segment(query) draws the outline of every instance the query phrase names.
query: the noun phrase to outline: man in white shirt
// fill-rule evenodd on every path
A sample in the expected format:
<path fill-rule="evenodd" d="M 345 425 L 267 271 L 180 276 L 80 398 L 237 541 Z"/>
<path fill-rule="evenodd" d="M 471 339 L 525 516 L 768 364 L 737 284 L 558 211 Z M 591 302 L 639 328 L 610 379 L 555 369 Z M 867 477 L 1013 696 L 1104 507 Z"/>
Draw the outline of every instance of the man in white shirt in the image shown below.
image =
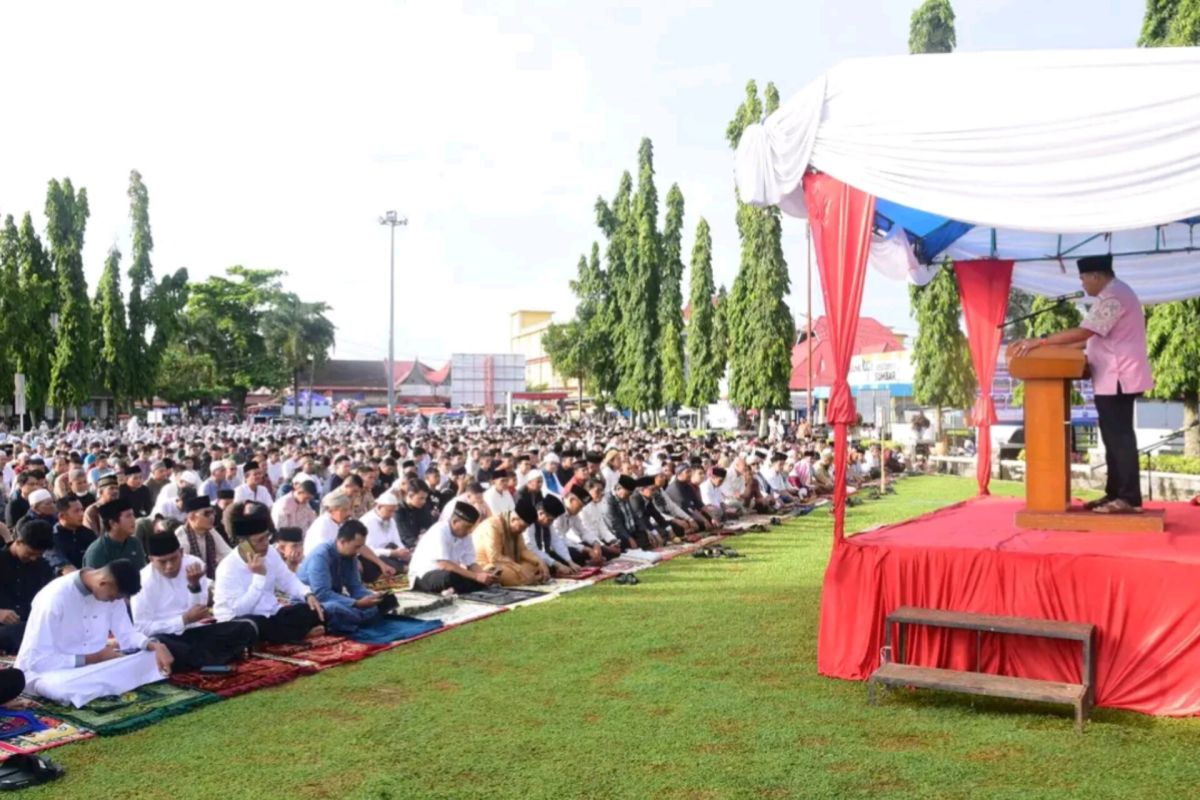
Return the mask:
<path fill-rule="evenodd" d="M 564 539 L 572 559 L 581 566 L 601 566 L 607 561 L 598 534 L 585 524 L 583 514 L 591 502 L 591 498 L 582 486 L 575 485 L 565 494 L 564 503 L 566 512 L 554 520 L 553 531 Z"/>
<path fill-rule="evenodd" d="M 217 567 L 214 592 L 214 612 L 218 621 L 246 619 L 254 623 L 260 642 L 281 643 L 298 642 L 310 634 L 323 633 L 324 613 L 319 601 L 285 564 L 275 549 L 270 547 L 269 519 L 265 516 L 236 516 L 233 521 L 233 533 L 238 539 L 238 545 Z M 292 602 L 282 606 L 276 596 L 277 591 L 285 595 Z"/>
<path fill-rule="evenodd" d="M 399 502 L 394 494 L 389 491 L 383 493 L 376 501 L 374 508 L 359 519 L 367 529 L 366 544 L 384 563 L 388 563 L 398 572 L 402 571 L 411 557 L 411 551 L 403 546 L 400 534 L 394 518 Z M 365 582 L 370 583 L 378 579 L 381 573 L 371 561 L 361 559 L 363 578 Z"/>
<path fill-rule="evenodd" d="M 409 571 L 412 589 L 437 594 L 451 588 L 461 595 L 479 590 L 497 581 L 497 574 L 481 569 L 476 560 L 476 548 L 471 536 L 480 518 L 480 512 L 469 504 L 460 502 L 455 505 L 449 522 L 438 522 L 423 535 L 413 553 Z"/>
<path fill-rule="evenodd" d="M 620 540 L 613 534 L 604 520 L 603 502 L 607 494 L 606 484 L 603 479 L 595 477 L 588 479 L 584 487 L 592 501 L 581 510 L 581 520 L 585 528 L 594 534 L 600 542 L 601 549 L 608 560 L 620 555 L 622 551 Z"/>
<path fill-rule="evenodd" d="M 249 461 L 243 465 L 244 482 L 235 489 L 234 503 L 253 501 L 261 503 L 268 508 L 272 508 L 273 500 L 270 493 L 263 484 L 263 473 L 257 462 Z"/>
<path fill-rule="evenodd" d="M 498 470 L 492 474 L 490 486 L 484 494 L 484 500 L 492 514 L 501 514 L 513 511 L 515 507 L 515 498 L 511 490 L 515 485 L 515 479 L 510 471 Z"/>
<path fill-rule="evenodd" d="M 119 695 L 169 676 L 174 659 L 166 644 L 149 638 L 133 627 L 124 601 L 141 590 L 139 573 L 129 561 L 120 558 L 99 569 L 84 568 L 51 581 L 35 598 L 15 666 L 24 672 L 29 692 L 60 703 L 81 707 L 98 696 Z M 117 641 L 116 647 L 107 643 L 110 631 Z"/>
<path fill-rule="evenodd" d="M 181 489 L 189 487 L 198 489 L 200 482 L 199 476 L 195 472 L 188 470 L 179 474 L 172 483 L 165 486 L 159 493 L 150 517 L 162 517 L 167 519 L 184 520 L 184 514 L 176 502 Z"/>
<path fill-rule="evenodd" d="M 560 577 L 570 577 L 580 570 L 573 560 L 563 535 L 554 531 L 554 522 L 560 517 L 565 515 L 565 508 L 561 500 L 552 494 L 538 499 L 533 495 L 525 495 L 517 504 L 516 513 L 527 525 L 522 535 L 526 548 L 536 555 L 549 570 L 550 574 Z"/>
<path fill-rule="evenodd" d="M 149 564 L 141 570 L 142 591 L 133 596 L 131 603 L 134 625 L 141 633 L 158 639 L 168 645 L 175 659 L 173 667 L 175 671 L 190 671 L 213 665 L 222 665 L 241 658 L 257 642 L 256 628 L 246 620 L 202 624 L 213 619 L 209 604 L 210 587 L 203 562 L 195 556 L 185 555 L 176 536 L 170 533 L 154 533 L 147 538 Z"/>
<path fill-rule="evenodd" d="M 798 498 L 793 495 L 793 490 L 787 482 L 784 475 L 787 456 L 779 452 L 773 452 L 768 464 L 764 464 L 759 473 L 771 491 L 771 493 L 779 506 L 789 506 L 795 503 Z"/>
<path fill-rule="evenodd" d="M 721 520 L 737 516 L 737 511 L 725 503 L 725 499 L 721 490 L 721 486 L 727 474 L 724 468 L 718 466 L 711 468 L 708 478 L 699 486 L 703 510 L 715 519 Z"/>

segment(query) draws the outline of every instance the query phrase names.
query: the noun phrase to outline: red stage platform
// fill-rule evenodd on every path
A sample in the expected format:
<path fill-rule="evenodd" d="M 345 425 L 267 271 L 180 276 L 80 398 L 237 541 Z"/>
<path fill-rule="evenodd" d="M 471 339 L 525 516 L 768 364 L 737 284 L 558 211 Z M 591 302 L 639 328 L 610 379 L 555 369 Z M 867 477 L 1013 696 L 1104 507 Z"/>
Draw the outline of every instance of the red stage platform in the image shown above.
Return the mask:
<path fill-rule="evenodd" d="M 1164 533 L 1085 533 L 1017 530 L 1013 518 L 1024 500 L 980 497 L 900 524 L 853 536 L 834 549 L 824 582 L 817 666 L 823 675 L 863 681 L 878 666 L 885 614 L 904 605 L 989 614 L 1012 615 L 1091 623 L 1097 625 L 1097 704 L 1158 715 L 1187 716 L 1200 714 L 1200 507 L 1181 503 L 1150 506 L 1167 510 Z M 1062 642 L 984 634 L 982 671 L 1050 680 L 1079 682 L 1078 646 Z M 907 650 L 910 664 L 972 670 L 975 653 L 973 632 L 917 628 Z"/>

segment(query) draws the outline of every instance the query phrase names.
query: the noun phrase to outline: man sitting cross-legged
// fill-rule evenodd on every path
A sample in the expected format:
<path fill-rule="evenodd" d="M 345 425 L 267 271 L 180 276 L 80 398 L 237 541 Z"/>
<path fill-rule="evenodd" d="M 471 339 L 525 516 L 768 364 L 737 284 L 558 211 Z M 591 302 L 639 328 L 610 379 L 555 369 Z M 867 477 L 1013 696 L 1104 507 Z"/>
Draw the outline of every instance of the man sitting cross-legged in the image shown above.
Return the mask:
<path fill-rule="evenodd" d="M 198 557 L 184 553 L 175 533 L 163 532 L 148 536 L 148 565 L 140 571 L 142 589 L 131 600 L 134 625 L 142 634 L 155 637 L 168 646 L 175 658 L 175 671 L 190 671 L 213 665 L 221 665 L 240 658 L 255 644 L 257 636 L 254 626 L 244 619 L 204 625 L 213 618 L 209 605 L 209 581 L 205 574 L 205 565 Z"/>
<path fill-rule="evenodd" d="M 534 553 L 546 566 L 555 577 L 571 577 L 579 572 L 579 568 L 572 559 L 565 538 L 553 526 L 556 519 L 565 513 L 565 507 L 559 498 L 553 495 L 541 497 L 532 494 L 523 496 L 518 502 L 516 510 L 518 514 L 528 525 L 523 534 L 526 547 Z"/>
<path fill-rule="evenodd" d="M 607 557 L 599 536 L 585 524 L 584 510 L 591 502 L 590 494 L 580 485 L 574 485 L 564 495 L 566 513 L 559 516 L 554 522 L 554 531 L 566 541 L 569 552 L 576 565 L 598 567 L 606 563 Z"/>
<path fill-rule="evenodd" d="M 409 572 L 413 589 L 438 594 L 450 588 L 461 594 L 479 590 L 496 582 L 495 574 L 484 569 L 478 564 L 475 547 L 471 535 L 479 520 L 480 513 L 475 507 L 460 501 L 448 521 L 439 521 L 422 536 L 414 550 Z"/>
<path fill-rule="evenodd" d="M 232 519 L 233 532 L 238 541 L 237 547 L 223 559 L 217 568 L 214 593 L 214 609 L 216 618 L 221 621 L 243 618 L 254 622 L 260 642 L 277 643 L 298 642 L 310 634 L 323 634 L 324 611 L 315 595 L 289 570 L 276 550 L 270 546 L 270 517 L 264 514 L 237 515 Z M 277 590 L 292 600 L 290 604 L 281 606 L 276 597 Z"/>
<path fill-rule="evenodd" d="M 380 615 L 378 606 L 386 595 L 367 590 L 360 577 L 358 557 L 366 541 L 367 529 L 359 520 L 347 520 L 339 528 L 335 541 L 320 544 L 306 555 L 296 576 L 309 587 L 323 607 L 325 615 L 325 626 L 329 632 L 340 635 L 351 635 L 361 626 L 377 620 Z"/>
<path fill-rule="evenodd" d="M 79 707 L 98 697 L 121 694 L 162 679 L 170 673 L 174 659 L 167 645 L 136 630 L 131 622 L 125 600 L 136 595 L 141 588 L 138 570 L 126 559 L 117 559 L 100 568 L 85 568 L 53 580 L 35 598 L 27 628 L 15 665 L 24 672 L 29 691 L 54 701 Z M 117 641 L 116 647 L 107 642 L 110 631 Z"/>
<path fill-rule="evenodd" d="M 0 651 L 10 654 L 18 653 L 35 596 L 55 577 L 53 569 L 43 556 L 52 546 L 52 527 L 47 521 L 26 515 L 17 526 L 15 539 L 10 545 L 0 547 Z"/>
<path fill-rule="evenodd" d="M 482 569 L 497 572 L 501 586 L 519 586 L 541 583 L 549 579 L 549 569 L 526 545 L 522 535 L 529 524 L 514 511 L 493 515 L 479 524 L 472 535 L 477 562 Z"/>

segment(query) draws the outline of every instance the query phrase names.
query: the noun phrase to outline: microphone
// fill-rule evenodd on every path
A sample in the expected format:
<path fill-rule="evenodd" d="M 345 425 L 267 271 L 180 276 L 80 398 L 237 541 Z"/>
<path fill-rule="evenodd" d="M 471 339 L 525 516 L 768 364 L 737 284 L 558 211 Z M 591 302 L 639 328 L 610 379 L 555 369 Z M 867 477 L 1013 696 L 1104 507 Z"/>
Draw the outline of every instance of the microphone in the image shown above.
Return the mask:
<path fill-rule="evenodd" d="M 1082 298 L 1086 295 L 1086 291 L 1081 290 L 1059 296 L 1053 299 L 1055 303 L 1061 303 Z"/>

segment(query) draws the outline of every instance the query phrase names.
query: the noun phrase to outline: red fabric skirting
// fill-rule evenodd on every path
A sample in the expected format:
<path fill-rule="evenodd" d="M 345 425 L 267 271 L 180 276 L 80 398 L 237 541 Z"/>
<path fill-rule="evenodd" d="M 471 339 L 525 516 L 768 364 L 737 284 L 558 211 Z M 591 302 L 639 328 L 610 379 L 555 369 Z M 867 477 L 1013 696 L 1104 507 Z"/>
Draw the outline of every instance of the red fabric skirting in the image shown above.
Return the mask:
<path fill-rule="evenodd" d="M 862 681 L 878 666 L 885 614 L 903 605 L 978 613 L 1011 615 L 1091 623 L 1097 626 L 1097 705 L 1171 716 L 1200 715 L 1200 509 L 1183 503 L 1167 505 L 1167 530 L 1161 534 L 1097 534 L 1017 530 L 1012 521 L 1023 500 L 978 498 L 908 522 L 853 537 L 834 548 L 824 581 L 818 649 L 818 670 L 822 675 Z M 1025 677 L 1078 682 L 1080 667 L 1080 645 L 1026 637 L 983 635 L 982 671 Z M 975 633 L 911 626 L 906 661 L 927 666 L 973 669 Z"/>

